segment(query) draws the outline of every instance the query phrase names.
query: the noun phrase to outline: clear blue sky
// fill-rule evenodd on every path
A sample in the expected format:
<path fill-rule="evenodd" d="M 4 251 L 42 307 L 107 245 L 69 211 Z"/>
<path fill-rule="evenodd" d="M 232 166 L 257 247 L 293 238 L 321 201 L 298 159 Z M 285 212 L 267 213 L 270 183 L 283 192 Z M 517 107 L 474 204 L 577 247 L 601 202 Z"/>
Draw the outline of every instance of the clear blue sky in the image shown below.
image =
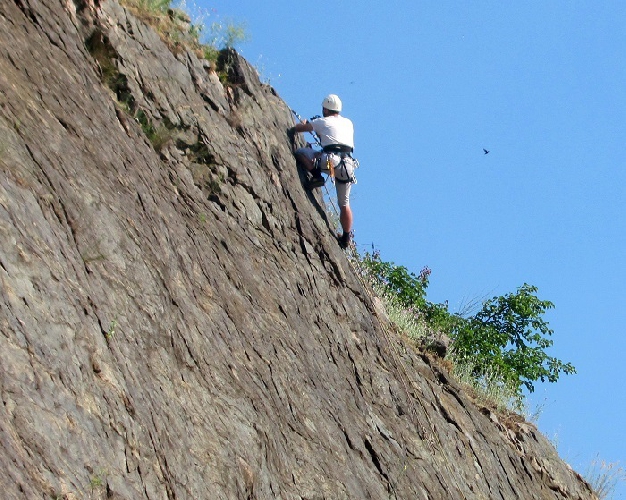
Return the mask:
<path fill-rule="evenodd" d="M 361 252 L 376 245 L 383 257 L 418 273 L 424 265 L 432 270 L 429 299 L 437 303 L 448 300 L 453 313 L 467 302 L 512 292 L 525 282 L 539 287 L 538 297 L 556 304 L 547 317 L 554 332 L 551 355 L 574 364 L 579 374 L 563 377 L 555 384 L 539 385 L 529 401 L 542 408 L 538 428 L 555 443 L 561 456 L 582 474 L 595 458 L 626 467 L 626 369 L 624 359 L 626 352 L 626 149 L 626 2 L 616 1 L 439 2 L 338 0 L 332 4 L 278 0 L 272 2 L 205 0 L 195 6 L 187 2 L 187 12 L 203 13 L 206 26 L 215 21 L 244 23 L 251 39 L 237 47 L 288 104 L 306 118 L 320 113 L 320 102 L 327 93 L 337 93 L 344 101 L 344 114 L 355 122 L 356 155 L 361 163 L 352 202 L 355 218 L 355 236 Z M 613 498 L 626 500 L 626 482 L 620 482 Z"/>

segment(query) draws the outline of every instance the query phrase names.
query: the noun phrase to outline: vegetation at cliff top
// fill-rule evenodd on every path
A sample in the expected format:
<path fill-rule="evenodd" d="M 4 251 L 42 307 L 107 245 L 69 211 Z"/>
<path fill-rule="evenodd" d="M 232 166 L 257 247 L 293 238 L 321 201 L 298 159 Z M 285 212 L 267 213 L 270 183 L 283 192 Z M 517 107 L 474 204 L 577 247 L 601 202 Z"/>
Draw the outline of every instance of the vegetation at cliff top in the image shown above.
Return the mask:
<path fill-rule="evenodd" d="M 249 39 L 245 24 L 235 22 L 231 20 L 221 21 L 217 20 L 207 25 L 206 20 L 211 17 L 209 11 L 201 12 L 193 20 L 187 12 L 184 0 L 176 2 L 169 0 L 120 0 L 121 4 L 132 10 L 135 15 L 154 28 L 173 51 L 190 50 L 196 52 L 196 56 L 216 62 L 220 49 L 232 49 Z"/>
<path fill-rule="evenodd" d="M 626 481 L 626 471 L 616 463 L 609 463 L 596 459 L 590 465 L 584 475 L 585 479 L 589 482 L 593 490 L 598 496 L 600 500 L 612 498 L 612 496 L 618 483 L 622 481 Z"/>
<path fill-rule="evenodd" d="M 233 50 L 235 45 L 246 40 L 248 36 L 243 25 L 230 22 L 213 22 L 208 30 L 203 22 L 205 16 L 201 15 L 194 22 L 184 10 L 184 0 L 177 3 L 177 7 L 172 7 L 172 0 L 120 0 L 121 5 L 125 6 L 139 19 L 154 28 L 164 42 L 175 55 L 187 51 L 194 52 L 198 58 L 208 60 L 223 84 L 229 84 L 233 61 Z M 121 108 L 137 121 L 156 151 L 160 152 L 176 135 L 176 127 L 166 119 L 161 119 L 159 124 L 144 110 L 139 108 L 128 86 L 128 79 L 119 69 L 116 61 L 117 55 L 106 36 L 96 30 L 87 41 L 86 45 L 91 54 L 98 62 L 103 83 L 113 91 Z"/>

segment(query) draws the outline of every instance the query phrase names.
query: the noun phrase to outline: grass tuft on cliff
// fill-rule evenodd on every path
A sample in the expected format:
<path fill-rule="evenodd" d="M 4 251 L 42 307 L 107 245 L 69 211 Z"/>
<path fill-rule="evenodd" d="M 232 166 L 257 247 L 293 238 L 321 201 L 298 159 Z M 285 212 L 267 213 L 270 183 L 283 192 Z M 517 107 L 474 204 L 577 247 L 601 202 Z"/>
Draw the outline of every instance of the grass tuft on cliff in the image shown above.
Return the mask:
<path fill-rule="evenodd" d="M 239 44 L 248 40 L 249 36 L 245 24 L 232 21 L 216 21 L 207 26 L 203 19 L 208 16 L 201 15 L 194 21 L 186 11 L 184 2 L 178 3 L 176 7 L 172 6 L 172 0 L 120 0 L 121 4 L 130 10 L 137 17 L 154 28 L 173 53 L 177 54 L 187 50 L 192 51 L 200 58 L 216 62 L 221 49 L 233 49 Z"/>

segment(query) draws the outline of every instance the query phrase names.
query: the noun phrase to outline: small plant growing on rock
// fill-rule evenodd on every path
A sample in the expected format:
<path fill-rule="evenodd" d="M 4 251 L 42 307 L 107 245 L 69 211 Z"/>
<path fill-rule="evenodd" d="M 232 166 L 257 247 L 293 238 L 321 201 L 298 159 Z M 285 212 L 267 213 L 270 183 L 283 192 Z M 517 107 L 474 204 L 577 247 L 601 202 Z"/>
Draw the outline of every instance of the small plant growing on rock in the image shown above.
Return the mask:
<path fill-rule="evenodd" d="M 136 121 L 140 124 L 143 131 L 150 141 L 157 152 L 161 151 L 169 141 L 173 140 L 175 135 L 174 131 L 174 127 L 169 127 L 165 125 L 159 125 L 155 126 L 143 110 L 138 110 L 135 114 Z"/>
<path fill-rule="evenodd" d="M 89 484 L 91 492 L 91 497 L 94 498 L 94 495 L 98 494 L 98 497 L 102 495 L 107 483 L 107 473 L 105 469 L 100 469 L 94 472 L 90 478 L 90 482 Z"/>
<path fill-rule="evenodd" d="M 459 318 L 449 313 L 445 304 L 436 304 L 426 300 L 426 293 L 429 283 L 431 271 L 428 267 L 424 267 L 418 275 L 411 272 L 404 266 L 399 266 L 391 262 L 387 262 L 381 259 L 380 252 L 375 250 L 371 253 L 367 252 L 362 258 L 361 263 L 369 280 L 375 283 L 381 288 L 383 293 L 393 297 L 395 302 L 409 313 L 429 325 L 432 329 L 446 333 L 450 332 Z"/>
<path fill-rule="evenodd" d="M 157 14 L 167 12 L 171 5 L 172 1 L 170 0 L 123 0 L 123 4 L 130 7 L 133 7 L 143 12 L 148 13 Z"/>
<path fill-rule="evenodd" d="M 600 500 L 611 499 L 617 485 L 621 481 L 626 481 L 626 471 L 617 463 L 607 463 L 596 458 L 590 464 L 584 476 Z"/>
<path fill-rule="evenodd" d="M 113 319 L 115 320 L 112 320 L 107 331 L 104 336 L 105 336 L 105 340 L 109 343 L 112 341 L 116 333 L 117 326 L 118 324 L 117 319 Z"/>
<path fill-rule="evenodd" d="M 134 99 L 128 85 L 127 77 L 119 72 L 116 61 L 118 57 L 106 35 L 96 29 L 86 42 L 86 47 L 99 66 L 101 82 L 105 85 L 114 93 L 121 108 L 130 114 L 135 106 Z"/>
<path fill-rule="evenodd" d="M 233 49 L 240 44 L 249 40 L 249 35 L 245 23 L 238 24 L 231 20 L 224 22 L 216 22 L 211 25 L 210 29 L 211 37 L 210 41 L 211 45 L 225 49 Z"/>

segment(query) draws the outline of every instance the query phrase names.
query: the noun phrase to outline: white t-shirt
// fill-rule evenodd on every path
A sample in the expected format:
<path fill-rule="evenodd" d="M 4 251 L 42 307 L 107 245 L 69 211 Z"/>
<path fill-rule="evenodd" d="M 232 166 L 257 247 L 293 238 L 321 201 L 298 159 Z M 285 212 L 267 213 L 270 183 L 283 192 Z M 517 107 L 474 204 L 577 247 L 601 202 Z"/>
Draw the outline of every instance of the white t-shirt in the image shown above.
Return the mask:
<path fill-rule="evenodd" d="M 335 115 L 331 116 L 318 118 L 310 122 L 316 135 L 319 137 L 322 147 L 332 144 L 342 144 L 354 148 L 354 128 L 351 120 L 340 115 Z"/>

